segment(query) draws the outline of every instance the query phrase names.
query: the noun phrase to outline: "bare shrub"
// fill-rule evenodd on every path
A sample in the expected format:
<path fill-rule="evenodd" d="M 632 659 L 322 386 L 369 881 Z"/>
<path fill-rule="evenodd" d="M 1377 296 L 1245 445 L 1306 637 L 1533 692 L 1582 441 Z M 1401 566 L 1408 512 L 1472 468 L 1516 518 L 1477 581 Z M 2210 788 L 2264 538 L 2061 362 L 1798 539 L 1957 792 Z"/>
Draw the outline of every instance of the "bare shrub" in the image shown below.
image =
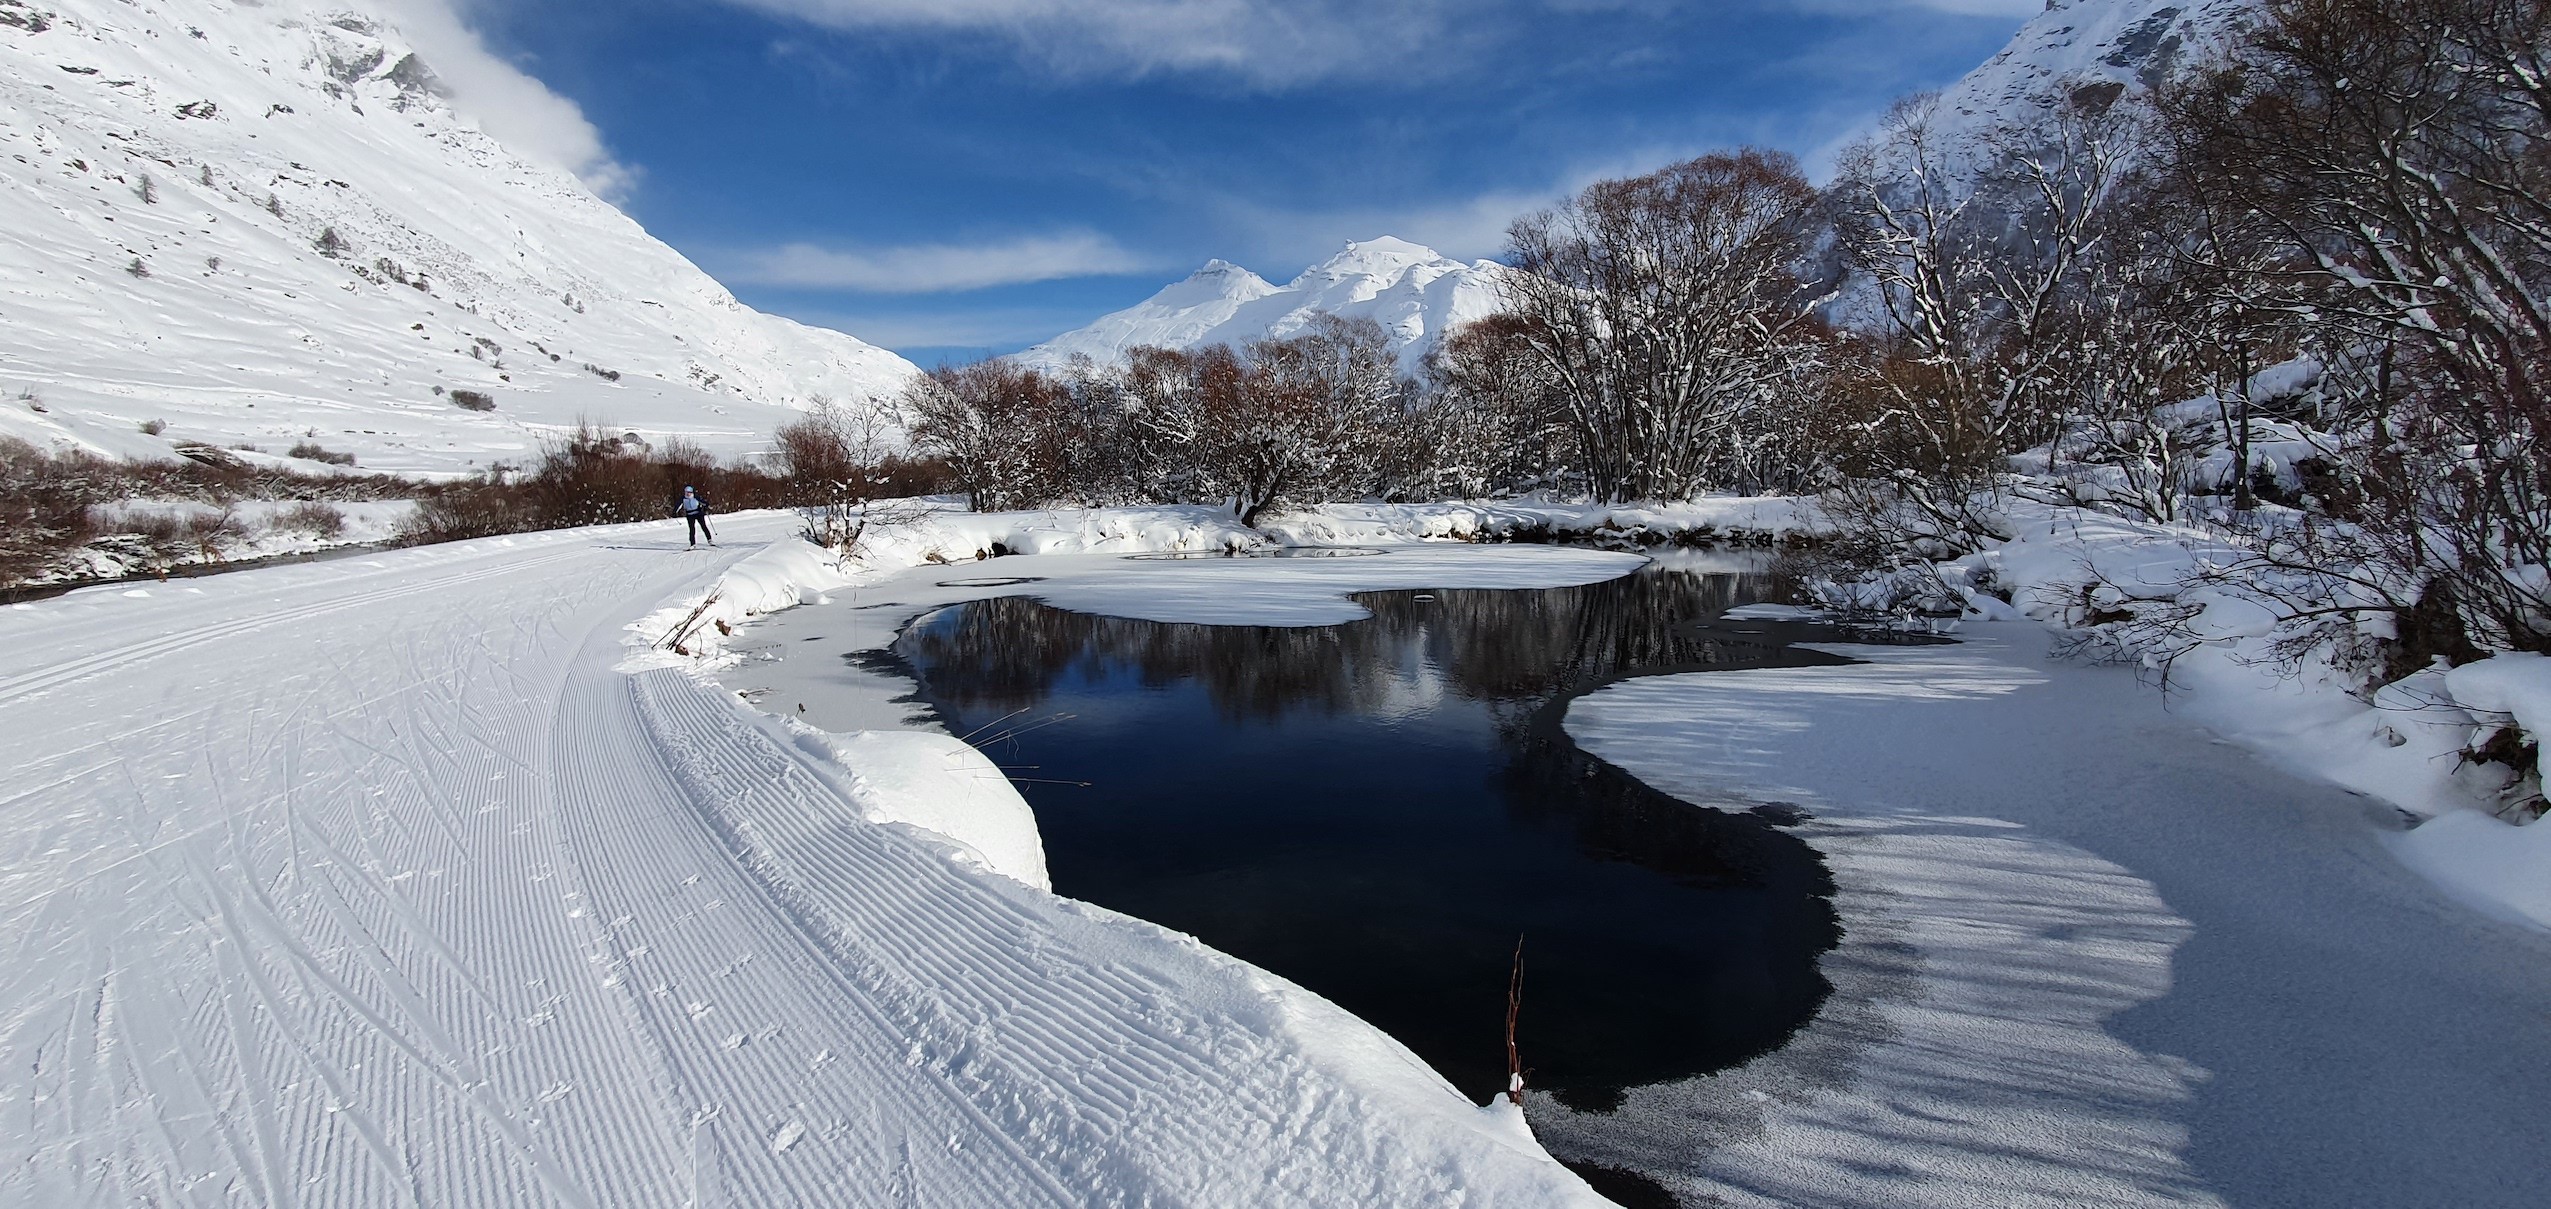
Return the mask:
<path fill-rule="evenodd" d="M 394 538 L 404 544 L 421 544 L 468 539 L 528 531 L 544 527 L 525 489 L 498 476 L 462 484 L 440 485 L 418 497 L 416 510 L 400 524 Z"/>
<path fill-rule="evenodd" d="M 1495 314 L 1452 330 L 1428 356 L 1424 368 L 1426 390 L 1413 417 L 1424 455 L 1423 490 L 1459 499 L 1536 488 L 1579 489 L 1583 486 L 1579 445 L 1556 376 L 1534 351 L 1527 320 L 1512 314 Z"/>
<path fill-rule="evenodd" d="M 538 462 L 518 473 L 503 466 L 473 479 L 420 486 L 414 493 L 419 509 L 401 528 L 399 540 L 416 543 L 583 525 L 635 522 L 667 518 L 683 486 L 693 486 L 717 510 L 818 506 L 838 496 L 843 480 L 801 479 L 787 473 L 790 444 L 806 457 L 809 475 L 828 473 L 818 465 L 829 455 L 799 434 L 784 439 L 779 467 L 721 462 L 689 442 L 671 438 L 651 445 L 634 433 L 610 434 L 588 422 L 545 447 Z M 889 495 L 915 495 L 940 490 L 946 479 L 942 467 L 900 456 L 883 455 L 852 480 L 858 489 Z"/>
<path fill-rule="evenodd" d="M 92 509 L 95 537 L 123 540 L 127 553 L 138 553 L 145 569 L 160 570 L 190 562 L 222 562 L 249 537 L 248 529 L 231 504 L 217 507 L 185 506 L 170 508 L 111 506 Z"/>
<path fill-rule="evenodd" d="M 290 457 L 341 466 L 354 466 L 357 462 L 356 456 L 351 453 L 329 450 L 313 441 L 306 440 L 293 445 L 287 452 Z"/>
<path fill-rule="evenodd" d="M 454 389 L 448 392 L 448 396 L 454 404 L 464 409 L 481 412 L 493 412 L 496 408 L 496 400 L 490 393 L 467 389 Z"/>
<path fill-rule="evenodd" d="M 157 436 L 165 432 L 167 426 L 164 420 L 155 419 L 142 422 L 139 426 L 139 431 L 147 435 Z"/>
<path fill-rule="evenodd" d="M 888 446 L 896 426 L 891 411 L 873 399 L 848 406 L 820 397 L 803 417 L 784 424 L 775 432 L 774 467 L 802 497 L 799 506 L 808 539 L 826 547 L 847 552 L 854 550 L 869 521 L 876 502 L 896 487 L 896 460 Z"/>
<path fill-rule="evenodd" d="M 342 510 L 333 505 L 314 501 L 298 503 L 278 513 L 270 523 L 278 531 L 297 533 L 324 540 L 342 536 L 347 526 L 347 518 Z"/>
<path fill-rule="evenodd" d="M 0 584 L 22 583 L 61 570 L 94 532 L 85 493 L 66 489 L 54 460 L 24 441 L 0 436 Z"/>

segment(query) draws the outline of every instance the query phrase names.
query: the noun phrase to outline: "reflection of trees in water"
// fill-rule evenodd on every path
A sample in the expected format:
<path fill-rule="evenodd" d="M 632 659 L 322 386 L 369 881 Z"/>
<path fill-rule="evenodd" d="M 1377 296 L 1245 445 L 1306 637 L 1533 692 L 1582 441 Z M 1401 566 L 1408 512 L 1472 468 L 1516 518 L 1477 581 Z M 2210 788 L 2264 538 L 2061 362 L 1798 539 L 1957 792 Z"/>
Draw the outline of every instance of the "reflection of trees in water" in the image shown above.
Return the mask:
<path fill-rule="evenodd" d="M 1271 718 L 1297 708 L 1332 713 L 1368 711 L 1406 688 L 1430 664 L 1449 690 L 1469 699 L 1512 704 L 1496 713 L 1519 720 L 1574 686 L 1637 669 L 1723 663 L 1761 653 L 1731 649 L 1728 637 L 1699 634 L 1691 625 L 1739 602 L 1743 588 L 1733 575 L 1642 574 L 1582 587 L 1545 590 L 1475 590 L 1374 593 L 1356 598 L 1374 613 L 1368 620 L 1336 626 L 1297 628 L 1215 626 L 1137 621 L 1063 611 L 1020 597 L 995 598 L 957 607 L 911 629 L 897 649 L 926 675 L 931 694 L 959 709 L 1006 712 L 1035 707 L 1067 673 L 1094 679 L 1129 673 L 1151 687 L 1193 677 L 1227 718 Z"/>
<path fill-rule="evenodd" d="M 1022 597 L 977 601 L 936 615 L 905 633 L 896 650 L 922 672 L 930 696 L 959 710 L 1007 713 L 1039 705 L 1066 674 L 1097 680 L 1130 673 L 1147 687 L 1162 687 L 1183 679 L 1197 679 L 1226 718 L 1265 719 L 1299 708 L 1339 714 L 1372 706 L 1389 691 L 1396 670 L 1384 655 L 1401 637 L 1381 628 L 1357 625 L 1303 628 L 1210 626 L 1139 621 L 1062 611 Z"/>
<path fill-rule="evenodd" d="M 914 626 L 896 646 L 934 702 L 969 723 L 1039 706 L 1075 679 L 1163 686 L 1194 680 L 1226 722 L 1274 721 L 1289 713 L 1389 715 L 1395 705 L 1432 694 L 1480 703 L 1496 727 L 1481 809 L 1520 825 L 1496 841 L 1538 853 L 1567 853 L 1659 873 L 1700 898 L 1653 897 L 1644 878 L 1570 880 L 1571 896 L 1546 901 L 1524 893 L 1511 922 L 1561 946 L 1535 966 L 1558 990 L 1536 998 L 1529 1031 L 1543 1086 L 1582 1108 L 1608 1107 L 1625 1086 L 1718 1070 L 1776 1046 L 1811 1017 L 1828 989 L 1816 962 L 1839 938 L 1828 870 L 1804 842 L 1755 815 L 1694 808 L 1578 749 L 1556 725 L 1567 697 L 1611 677 L 1681 668 L 1827 661 L 1833 657 L 1784 649 L 1776 626 L 1697 624 L 1760 593 L 1738 576 L 1649 573 L 1572 589 L 1372 593 L 1358 598 L 1374 615 L 1363 622 L 1316 628 L 1225 627 L 1144 622 L 1065 612 L 1019 597 L 963 604 Z M 1264 919 L 1233 924 L 1220 897 L 1191 926 L 1208 939 L 1320 986 L 1321 960 L 1356 966 L 1326 993 L 1356 992 L 1343 1001 L 1396 1031 L 1464 1085 L 1501 1086 L 1502 1066 L 1482 1058 L 1496 1022 L 1469 1013 L 1498 1007 L 1512 941 L 1501 935 L 1473 954 L 1457 938 L 1418 966 L 1425 993 L 1452 996 L 1416 1010 L 1367 985 L 1370 965 L 1390 962 L 1402 935 L 1339 936 L 1331 952 L 1306 958 L 1263 936 Z M 1461 912 L 1399 921 L 1412 932 L 1461 938 L 1475 922 Z M 1133 873 L 1157 893 L 1196 872 L 1175 861 Z M 1481 849 L 1481 868 L 1529 867 L 1569 880 L 1575 873 Z M 1251 862 L 1246 852 L 1218 851 L 1198 856 L 1224 878 Z M 1436 767 L 1454 793 L 1474 793 L 1462 755 Z M 1402 872 L 1426 886 L 1469 884 L 1421 863 Z M 1629 916 L 1578 916 L 1583 902 L 1609 903 Z M 1298 886 L 1258 906 L 1285 918 Z M 1353 895 L 1357 864 L 1347 860 L 1341 894 Z M 1689 967 L 1656 959 L 1660 952 L 1691 958 Z"/>
<path fill-rule="evenodd" d="M 1295 709 L 1335 714 L 1373 711 L 1432 665 L 1447 692 L 1485 703 L 1511 757 L 1499 778 L 1509 805 L 1523 817 L 1566 825 L 1588 855 L 1633 863 L 1705 888 L 1761 886 L 1766 870 L 1796 868 L 1795 841 L 1755 818 L 1693 809 L 1587 754 L 1558 732 L 1550 707 L 1571 692 L 1615 676 L 1680 667 L 1729 666 L 1798 658 L 1771 639 L 1696 624 L 1752 597 L 1739 576 L 1647 573 L 1569 589 L 1374 593 L 1359 597 L 1372 619 L 1337 626 L 1288 628 L 1159 623 L 1072 613 L 1017 596 L 964 604 L 912 629 L 898 648 L 922 673 L 930 696 L 970 717 L 1033 709 L 1070 673 L 1094 680 L 1129 674 L 1149 687 L 1196 679 L 1226 720 L 1265 720 Z"/>

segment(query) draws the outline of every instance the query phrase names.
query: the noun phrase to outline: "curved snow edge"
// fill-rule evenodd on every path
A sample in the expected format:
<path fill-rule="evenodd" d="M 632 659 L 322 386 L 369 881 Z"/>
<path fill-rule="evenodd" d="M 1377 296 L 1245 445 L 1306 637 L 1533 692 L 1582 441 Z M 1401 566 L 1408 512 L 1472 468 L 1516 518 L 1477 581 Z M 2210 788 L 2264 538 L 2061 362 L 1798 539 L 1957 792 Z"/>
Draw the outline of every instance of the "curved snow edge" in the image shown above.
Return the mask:
<path fill-rule="evenodd" d="M 1053 894 L 1033 811 L 991 759 L 958 738 L 922 731 L 829 732 L 754 707 L 717 688 L 706 673 L 737 658 L 724 641 L 743 620 L 829 599 L 829 594 L 892 571 L 948 558 L 945 551 L 973 540 L 1028 554 L 1086 550 L 1140 552 L 1259 548 L 1269 544 L 1264 535 L 1237 525 L 1221 509 L 1175 507 L 1005 514 L 939 513 L 901 527 L 895 539 L 868 542 L 868 557 L 853 561 L 793 535 L 733 562 L 706 590 L 686 593 L 629 625 L 620 673 L 676 668 L 748 717 L 786 736 L 811 763 L 832 774 L 869 823 L 904 828 L 947 846 L 956 862 L 1031 887 L 1063 910 L 1108 919 L 1155 944 L 1194 952 L 1240 975 L 1275 1017 L 1268 1023 L 1301 1054 L 1362 1094 L 1393 1106 L 1392 1118 L 1422 1138 L 1448 1127 L 1550 1169 L 1589 1205 L 1608 1205 L 1539 1143 L 1522 1110 L 1502 1097 L 1448 1113 L 1444 1096 L 1467 1105 L 1466 1097 L 1402 1042 L 1312 991 L 1158 924 Z"/>

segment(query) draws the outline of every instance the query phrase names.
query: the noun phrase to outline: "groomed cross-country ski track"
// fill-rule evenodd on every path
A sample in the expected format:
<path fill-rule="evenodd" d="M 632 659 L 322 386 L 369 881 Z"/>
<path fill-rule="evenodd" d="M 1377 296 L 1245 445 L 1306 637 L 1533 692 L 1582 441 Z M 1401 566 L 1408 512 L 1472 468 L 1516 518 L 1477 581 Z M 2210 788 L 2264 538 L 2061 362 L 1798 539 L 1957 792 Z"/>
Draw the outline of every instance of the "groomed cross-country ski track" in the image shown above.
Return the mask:
<path fill-rule="evenodd" d="M 4 1205 L 519 1206 L 1550 1204 L 1587 1202 L 1585 1187 L 1504 1122 L 1475 1110 L 1397 1046 L 1315 998 L 1182 939 L 959 863 L 925 834 L 859 821 L 838 766 L 685 670 L 618 671 L 632 620 L 705 591 L 734 559 L 789 532 L 788 519 L 733 517 L 721 550 L 685 552 L 658 526 L 531 535 L 71 596 L 0 611 L 0 1186 Z"/>

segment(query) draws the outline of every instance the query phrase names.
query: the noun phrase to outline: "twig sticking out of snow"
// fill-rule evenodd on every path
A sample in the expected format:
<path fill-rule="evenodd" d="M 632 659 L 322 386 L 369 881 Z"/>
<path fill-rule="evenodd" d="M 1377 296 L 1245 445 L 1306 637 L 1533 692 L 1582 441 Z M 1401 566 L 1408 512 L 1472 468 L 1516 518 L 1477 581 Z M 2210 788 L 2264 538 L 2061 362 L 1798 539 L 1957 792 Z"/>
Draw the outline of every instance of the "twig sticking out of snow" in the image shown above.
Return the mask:
<path fill-rule="evenodd" d="M 679 655 L 687 657 L 691 655 L 685 644 L 689 636 L 697 627 L 701 618 L 720 598 L 720 593 L 712 592 L 669 632 L 663 644 Z"/>
<path fill-rule="evenodd" d="M 1519 1108 L 1523 1105 L 1524 1075 L 1516 1042 L 1516 1026 L 1520 1003 L 1522 935 L 1519 935 L 1511 969 L 1506 1021 L 1506 1047 L 1509 1069 L 1509 1083 L 1506 1095 L 1510 1102 Z"/>

